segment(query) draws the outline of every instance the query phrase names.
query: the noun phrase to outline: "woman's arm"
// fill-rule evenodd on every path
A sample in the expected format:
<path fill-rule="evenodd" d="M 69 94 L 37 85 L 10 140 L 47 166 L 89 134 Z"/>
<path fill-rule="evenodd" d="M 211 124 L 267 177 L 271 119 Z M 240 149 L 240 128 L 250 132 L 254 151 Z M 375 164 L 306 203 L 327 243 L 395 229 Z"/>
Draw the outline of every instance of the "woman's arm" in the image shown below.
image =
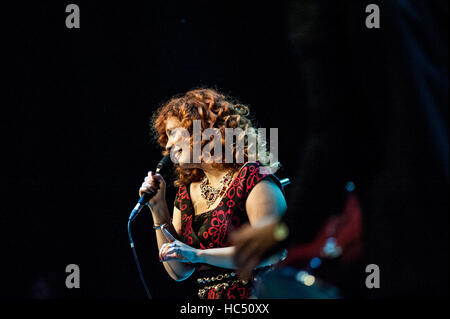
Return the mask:
<path fill-rule="evenodd" d="M 150 208 L 154 224 L 157 225 L 166 225 L 164 229 L 160 228 L 155 230 L 158 249 L 160 257 L 161 259 L 161 252 L 168 244 L 177 240 L 181 229 L 181 213 L 175 206 L 173 216 L 173 221 L 171 220 L 167 205 L 165 194 L 166 184 L 162 176 L 154 173 L 150 171 L 146 177 L 139 191 L 139 196 L 142 196 L 143 192 L 155 194 L 150 201 Z M 190 276 L 195 270 L 194 266 L 177 261 L 172 261 L 164 263 L 164 267 L 169 275 L 175 280 L 179 281 L 184 280 Z"/>
<path fill-rule="evenodd" d="M 279 220 L 286 210 L 287 206 L 283 195 L 280 189 L 273 182 L 267 181 L 262 181 L 253 188 L 248 197 L 246 203 L 246 208 L 250 224 L 254 227 L 260 227 L 269 223 Z M 167 249 L 163 256 L 164 260 L 170 261 L 179 260 L 183 262 L 204 263 L 223 268 L 236 269 L 235 261 L 233 260 L 235 249 L 234 247 L 216 248 L 201 250 L 193 248 L 178 241 L 167 245 Z M 255 266 L 261 267 L 276 263 L 281 259 L 283 254 L 280 253 L 260 263 L 256 262 Z"/>
<path fill-rule="evenodd" d="M 198 250 L 196 262 L 199 263 L 204 263 L 223 268 L 233 269 L 237 269 L 237 266 L 234 261 L 235 247 L 230 245 L 230 247 L 220 248 L 215 248 L 202 250 Z M 280 252 L 260 262 L 255 268 L 259 268 L 269 266 L 278 262 L 284 257 L 284 252 Z"/>
<path fill-rule="evenodd" d="M 160 260 L 162 252 L 169 243 L 173 243 L 179 240 L 179 236 L 181 229 L 181 213 L 175 206 L 174 209 L 172 223 L 170 222 L 170 218 L 166 218 L 160 219 L 163 210 L 167 212 L 162 214 L 168 216 L 168 210 L 167 205 L 165 202 L 160 206 L 152 206 L 151 209 L 155 225 L 159 225 L 166 224 L 165 228 L 156 230 L 156 236 L 158 249 L 160 253 Z M 194 265 L 176 260 L 172 260 L 163 263 L 165 269 L 172 278 L 177 281 L 182 281 L 190 277 L 195 270 Z"/>
<path fill-rule="evenodd" d="M 262 227 L 279 220 L 283 215 L 287 209 L 287 205 L 284 197 L 279 187 L 270 181 L 264 180 L 256 184 L 251 191 L 246 202 L 246 209 L 251 227 Z M 205 263 L 224 268 L 236 269 L 237 267 L 233 259 L 235 251 L 235 246 L 230 247 L 201 250 L 198 254 L 200 262 Z M 255 261 L 255 267 L 263 267 L 279 262 L 285 253 L 281 252 L 259 263 Z"/>

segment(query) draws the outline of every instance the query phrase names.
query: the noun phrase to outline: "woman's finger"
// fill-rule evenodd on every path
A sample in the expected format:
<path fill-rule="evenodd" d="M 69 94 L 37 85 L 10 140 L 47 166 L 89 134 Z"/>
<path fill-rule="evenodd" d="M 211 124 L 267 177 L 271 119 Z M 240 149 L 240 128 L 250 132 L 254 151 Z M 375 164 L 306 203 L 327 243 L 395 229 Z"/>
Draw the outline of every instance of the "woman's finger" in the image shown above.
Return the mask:
<path fill-rule="evenodd" d="M 160 261 L 162 258 L 162 253 L 164 248 L 164 244 L 163 244 L 160 249 L 159 252 L 158 257 Z"/>
<path fill-rule="evenodd" d="M 143 192 L 151 193 L 155 191 L 155 188 L 150 185 L 146 183 L 143 183 L 140 189 L 139 190 L 140 193 L 145 193 Z"/>
<path fill-rule="evenodd" d="M 169 247 L 165 254 L 167 255 L 173 253 L 180 253 L 180 247 L 172 246 L 170 247 Z"/>
<path fill-rule="evenodd" d="M 142 184 L 142 187 L 149 189 L 155 189 L 155 188 L 151 183 L 145 182 Z"/>
<path fill-rule="evenodd" d="M 162 260 L 167 253 L 168 247 L 169 249 L 169 245 L 168 243 L 164 243 L 161 247 L 159 255 L 159 259 Z"/>
<path fill-rule="evenodd" d="M 171 254 L 167 254 L 163 260 L 164 261 L 168 261 L 175 260 L 183 262 L 188 260 L 183 256 L 177 253 L 173 253 Z"/>
<path fill-rule="evenodd" d="M 168 244 L 169 243 L 163 243 L 161 246 L 160 250 L 159 251 L 160 255 L 161 254 Z"/>

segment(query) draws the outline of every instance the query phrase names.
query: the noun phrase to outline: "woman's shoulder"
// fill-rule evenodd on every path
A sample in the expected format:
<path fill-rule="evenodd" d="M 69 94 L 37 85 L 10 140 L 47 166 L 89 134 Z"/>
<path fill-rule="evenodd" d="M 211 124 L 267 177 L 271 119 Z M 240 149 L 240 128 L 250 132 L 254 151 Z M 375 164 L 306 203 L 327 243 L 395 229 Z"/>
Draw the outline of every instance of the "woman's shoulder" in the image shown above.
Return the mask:
<path fill-rule="evenodd" d="M 281 185 L 278 178 L 272 173 L 269 167 L 265 166 L 259 161 L 253 162 L 248 162 L 243 165 L 238 175 L 241 182 L 243 182 L 245 191 L 247 194 L 260 182 L 264 180 L 273 182 L 282 189 Z"/>
<path fill-rule="evenodd" d="M 267 176 L 265 175 L 273 175 L 271 169 L 268 167 L 263 165 L 261 162 L 257 161 L 250 161 L 248 162 L 247 162 L 241 167 L 239 172 L 241 177 L 246 176 L 255 175 L 255 174 Z"/>
<path fill-rule="evenodd" d="M 244 163 L 240 168 L 239 170 L 240 172 L 245 171 L 249 171 L 250 168 L 253 172 L 253 170 L 263 165 L 260 162 L 256 161 L 251 161 Z"/>

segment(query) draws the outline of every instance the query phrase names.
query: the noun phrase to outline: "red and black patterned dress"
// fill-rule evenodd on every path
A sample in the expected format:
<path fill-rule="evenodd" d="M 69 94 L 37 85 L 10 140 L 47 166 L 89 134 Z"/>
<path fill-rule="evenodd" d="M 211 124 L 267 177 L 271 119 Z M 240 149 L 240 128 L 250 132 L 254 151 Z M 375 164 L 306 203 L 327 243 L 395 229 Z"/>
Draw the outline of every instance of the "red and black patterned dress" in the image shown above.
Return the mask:
<path fill-rule="evenodd" d="M 258 162 L 248 162 L 240 168 L 238 173 L 229 186 L 216 208 L 196 216 L 189 192 L 189 185 L 180 186 L 175 199 L 175 205 L 181 212 L 181 241 L 195 248 L 202 249 L 218 248 L 231 246 L 229 239 L 230 232 L 249 222 L 245 206 L 248 195 L 258 182 L 269 179 L 274 182 L 283 190 L 277 177 L 262 170 L 263 166 Z M 196 271 L 198 287 L 198 297 L 204 299 L 245 299 L 250 297 L 252 292 L 252 280 L 245 282 L 238 280 L 234 270 L 202 264 L 197 264 Z"/>

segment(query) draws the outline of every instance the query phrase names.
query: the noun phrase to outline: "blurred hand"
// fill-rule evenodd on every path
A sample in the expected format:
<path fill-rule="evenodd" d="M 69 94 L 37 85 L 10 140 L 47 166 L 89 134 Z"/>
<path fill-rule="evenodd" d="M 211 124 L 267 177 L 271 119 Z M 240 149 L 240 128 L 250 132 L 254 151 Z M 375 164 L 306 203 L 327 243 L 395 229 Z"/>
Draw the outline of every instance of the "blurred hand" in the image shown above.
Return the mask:
<path fill-rule="evenodd" d="M 248 280 L 252 274 L 253 270 L 259 265 L 266 253 L 278 243 L 274 235 L 278 223 L 272 223 L 261 227 L 255 228 L 248 224 L 243 226 L 238 230 L 231 234 L 231 242 L 235 249 L 234 262 L 237 267 L 237 271 L 241 279 Z"/>

